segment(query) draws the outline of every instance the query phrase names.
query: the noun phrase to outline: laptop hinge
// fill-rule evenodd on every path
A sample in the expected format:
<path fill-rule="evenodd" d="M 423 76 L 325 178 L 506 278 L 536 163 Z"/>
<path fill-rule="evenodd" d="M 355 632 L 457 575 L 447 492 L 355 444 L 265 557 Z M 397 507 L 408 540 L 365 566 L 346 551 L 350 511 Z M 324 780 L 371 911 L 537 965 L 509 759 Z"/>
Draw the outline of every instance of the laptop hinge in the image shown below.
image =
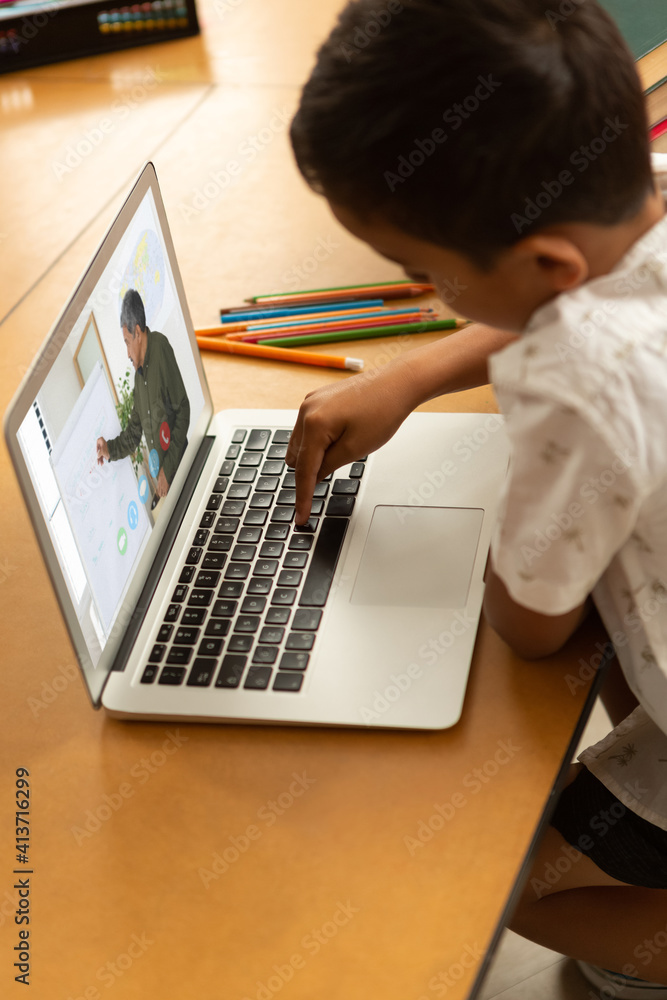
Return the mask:
<path fill-rule="evenodd" d="M 216 437 L 208 435 L 203 439 L 183 487 L 135 608 L 129 621 L 111 668 L 112 671 L 124 671 L 131 652 L 149 607 L 177 535 Z"/>

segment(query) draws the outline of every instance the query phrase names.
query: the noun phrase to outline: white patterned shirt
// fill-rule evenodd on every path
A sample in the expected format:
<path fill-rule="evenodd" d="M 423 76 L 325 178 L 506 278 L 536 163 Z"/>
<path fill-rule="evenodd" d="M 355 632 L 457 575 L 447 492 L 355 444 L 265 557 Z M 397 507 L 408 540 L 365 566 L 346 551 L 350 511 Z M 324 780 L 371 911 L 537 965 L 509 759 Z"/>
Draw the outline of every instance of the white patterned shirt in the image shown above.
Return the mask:
<path fill-rule="evenodd" d="M 494 569 L 516 602 L 541 614 L 560 615 L 574 609 L 591 593 L 640 707 L 601 742 L 585 750 L 578 758 L 630 809 L 667 831 L 667 214 L 634 244 L 612 271 L 559 296 L 535 312 L 521 337 L 491 357 L 491 374 L 512 447 L 510 467 L 491 550 Z M 601 656 L 574 665 L 569 684 L 588 678 Z M 667 157 L 653 156 L 658 183 L 667 198 Z"/>

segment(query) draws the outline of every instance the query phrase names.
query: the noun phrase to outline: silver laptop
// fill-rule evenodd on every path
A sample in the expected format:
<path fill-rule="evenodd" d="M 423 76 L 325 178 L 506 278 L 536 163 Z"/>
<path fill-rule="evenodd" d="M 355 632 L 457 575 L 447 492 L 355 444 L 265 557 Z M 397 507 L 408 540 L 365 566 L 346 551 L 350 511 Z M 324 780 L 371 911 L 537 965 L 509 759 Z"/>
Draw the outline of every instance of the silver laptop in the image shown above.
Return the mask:
<path fill-rule="evenodd" d="M 484 569 L 509 452 L 500 416 L 487 414 L 413 414 L 386 447 L 345 467 L 318 485 L 309 524 L 301 531 L 294 524 L 294 477 L 283 461 L 296 412 L 285 410 L 213 410 L 153 165 L 148 163 L 22 383 L 4 419 L 8 447 L 93 705 L 118 718 L 441 729 L 460 718 L 482 602 Z M 136 309 L 122 330 L 120 310 L 138 299 L 144 309 L 145 353 L 133 357 Z"/>

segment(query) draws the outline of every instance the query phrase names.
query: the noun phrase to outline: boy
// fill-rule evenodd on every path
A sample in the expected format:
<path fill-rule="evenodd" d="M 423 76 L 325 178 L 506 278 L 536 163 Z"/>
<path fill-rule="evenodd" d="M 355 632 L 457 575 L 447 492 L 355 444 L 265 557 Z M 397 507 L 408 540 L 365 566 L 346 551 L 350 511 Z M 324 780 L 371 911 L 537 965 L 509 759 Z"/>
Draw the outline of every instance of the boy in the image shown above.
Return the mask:
<path fill-rule="evenodd" d="M 344 10 L 306 85 L 291 134 L 298 165 L 311 187 L 326 196 L 339 222 L 413 277 L 433 281 L 444 300 L 479 324 L 406 354 L 384 369 L 313 392 L 302 404 L 286 457 L 296 471 L 298 524 L 306 521 L 316 480 L 382 445 L 416 406 L 433 396 L 493 381 L 513 450 L 498 527 L 492 543 L 484 610 L 490 623 L 520 656 L 547 656 L 565 644 L 595 602 L 618 654 L 636 709 L 610 736 L 584 754 L 559 802 L 511 924 L 520 933 L 579 960 L 585 976 L 617 997 L 667 997 L 667 941 L 667 563 L 667 218 L 660 184 L 667 191 L 667 173 L 656 178 L 651 171 L 643 97 L 633 61 L 612 21 L 594 0 L 575 0 L 566 14 L 542 0 L 395 0 L 378 10 L 376 1 L 356 0 Z M 554 885 L 543 878 L 562 857 L 577 859 Z"/>

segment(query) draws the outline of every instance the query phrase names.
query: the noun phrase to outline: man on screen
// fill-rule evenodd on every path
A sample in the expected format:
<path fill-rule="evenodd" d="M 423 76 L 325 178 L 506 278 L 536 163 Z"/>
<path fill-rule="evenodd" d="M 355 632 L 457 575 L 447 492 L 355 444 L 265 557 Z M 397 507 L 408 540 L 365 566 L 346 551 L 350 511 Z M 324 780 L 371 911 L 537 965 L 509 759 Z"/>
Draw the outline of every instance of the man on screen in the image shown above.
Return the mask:
<path fill-rule="evenodd" d="M 108 441 L 101 437 L 97 439 L 97 462 L 102 465 L 104 460 L 116 461 L 134 453 L 140 443 L 143 432 L 149 452 L 149 468 L 156 481 L 158 498 L 166 496 L 187 445 L 187 435 L 190 417 L 190 404 L 170 341 L 161 333 L 149 330 L 146 324 L 144 305 L 140 295 L 135 289 L 129 289 L 123 298 L 120 321 L 123 338 L 129 358 L 135 369 L 133 407 L 127 427 L 115 438 Z"/>

